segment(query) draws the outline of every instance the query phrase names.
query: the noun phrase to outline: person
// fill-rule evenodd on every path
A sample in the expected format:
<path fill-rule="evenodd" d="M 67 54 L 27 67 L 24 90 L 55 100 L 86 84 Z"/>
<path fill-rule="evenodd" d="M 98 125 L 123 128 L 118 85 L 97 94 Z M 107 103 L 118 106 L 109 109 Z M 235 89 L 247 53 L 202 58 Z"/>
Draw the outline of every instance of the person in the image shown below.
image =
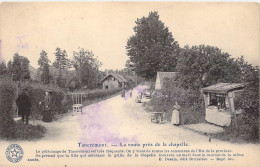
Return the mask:
<path fill-rule="evenodd" d="M 122 97 L 124 98 L 125 96 L 125 89 L 123 89 L 121 96 Z"/>
<path fill-rule="evenodd" d="M 45 94 L 44 101 L 39 103 L 40 104 L 44 103 L 42 104 L 44 104 L 44 108 L 42 116 L 42 121 L 47 122 L 51 122 L 52 120 L 52 113 L 51 100 L 52 102 L 51 95 L 51 91 L 46 91 Z"/>
<path fill-rule="evenodd" d="M 130 98 L 132 98 L 132 90 L 130 90 Z"/>
<path fill-rule="evenodd" d="M 22 121 L 24 124 L 24 117 L 26 120 L 26 124 L 29 124 L 29 117 L 31 113 L 31 110 L 30 109 L 32 105 L 28 94 L 28 90 L 26 87 L 21 94 L 20 94 L 16 100 L 16 103 L 18 107 L 18 115 L 22 116 Z"/>
<path fill-rule="evenodd" d="M 172 114 L 171 123 L 174 125 L 179 125 L 180 123 L 180 114 L 179 109 L 180 111 L 180 106 L 177 101 L 176 103 L 175 101 L 175 105 L 173 106 L 173 110 Z"/>

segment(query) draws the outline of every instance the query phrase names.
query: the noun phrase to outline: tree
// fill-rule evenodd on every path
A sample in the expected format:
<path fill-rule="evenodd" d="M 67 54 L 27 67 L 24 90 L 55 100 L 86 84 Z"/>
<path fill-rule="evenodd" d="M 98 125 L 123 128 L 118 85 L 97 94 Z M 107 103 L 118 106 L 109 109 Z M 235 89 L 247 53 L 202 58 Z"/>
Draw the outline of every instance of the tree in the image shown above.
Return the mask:
<path fill-rule="evenodd" d="M 73 54 L 74 55 L 73 62 L 73 66 L 75 67 L 79 83 L 83 86 L 83 85 L 89 87 L 87 88 L 92 88 L 96 87 L 101 76 L 101 74 L 99 70 L 99 68 L 102 64 L 97 59 L 91 51 L 86 50 L 83 48 L 79 48 L 78 51 L 74 51 Z"/>
<path fill-rule="evenodd" d="M 58 85 L 60 87 L 66 87 L 67 80 L 64 78 L 65 74 L 67 74 L 67 70 L 70 68 L 71 64 L 69 59 L 67 58 L 68 56 L 66 52 L 66 50 L 61 50 L 60 48 L 56 48 L 55 55 L 56 59 L 53 63 L 53 67 L 56 69 L 53 69 L 53 75 L 54 83 Z"/>
<path fill-rule="evenodd" d="M 7 71 L 7 67 L 5 62 L 3 61 L 1 61 L 0 64 L 0 75 L 5 75 Z"/>
<path fill-rule="evenodd" d="M 66 50 L 61 50 L 60 48 L 56 48 L 56 52 L 54 53 L 56 58 L 55 62 L 53 64 L 55 67 L 61 71 L 67 68 L 69 64 L 69 58 L 68 60 Z"/>
<path fill-rule="evenodd" d="M 38 61 L 38 65 L 39 65 L 41 69 L 46 65 L 44 64 L 49 64 L 50 63 L 50 59 L 49 61 L 47 54 L 45 50 L 42 50 L 40 53 L 40 57 Z"/>
<path fill-rule="evenodd" d="M 126 48 L 127 54 L 130 58 L 130 60 L 133 64 L 133 68 L 136 73 L 141 76 L 147 79 L 155 78 L 157 71 L 174 71 L 177 63 L 177 59 L 179 48 L 178 42 L 174 40 L 172 34 L 164 24 L 159 18 L 158 12 L 150 12 L 148 17 L 142 17 L 141 19 L 137 19 L 134 29 L 135 34 L 128 39 Z"/>
<path fill-rule="evenodd" d="M 201 45 L 199 46 L 191 46 L 193 47 L 185 46 L 180 52 L 180 56 L 178 60 L 178 63 L 176 68 L 178 72 L 177 79 L 177 85 L 178 85 L 186 89 L 198 90 L 203 87 L 214 84 L 218 82 L 235 82 L 239 81 L 240 72 L 239 68 L 232 58 L 231 60 L 229 53 L 223 53 L 219 48 L 210 46 Z"/>
<path fill-rule="evenodd" d="M 133 70 L 134 65 L 132 64 L 130 60 L 127 60 L 125 66 L 125 67 L 123 71 L 123 73 L 126 73 L 128 75 L 133 75 L 134 73 L 134 68 Z"/>
<path fill-rule="evenodd" d="M 50 66 L 49 64 L 50 60 L 48 58 L 47 54 L 43 49 L 40 54 L 40 57 L 38 61 L 38 65 L 40 66 L 39 70 L 40 68 L 40 79 L 43 84 L 48 84 L 50 81 L 50 72 L 49 68 Z"/>
<path fill-rule="evenodd" d="M 13 80 L 16 81 L 24 81 L 26 79 L 30 79 L 30 75 L 29 66 L 30 61 L 25 57 L 21 56 L 17 53 L 15 53 L 13 57 L 13 61 L 9 61 L 8 64 L 7 69 L 7 73 L 12 76 Z"/>

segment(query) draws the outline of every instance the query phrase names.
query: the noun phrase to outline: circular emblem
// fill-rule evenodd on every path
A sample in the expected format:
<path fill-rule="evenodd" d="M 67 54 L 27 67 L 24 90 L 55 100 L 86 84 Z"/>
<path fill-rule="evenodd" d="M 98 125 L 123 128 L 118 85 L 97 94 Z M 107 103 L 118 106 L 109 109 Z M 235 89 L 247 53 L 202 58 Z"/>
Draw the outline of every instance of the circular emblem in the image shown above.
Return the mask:
<path fill-rule="evenodd" d="M 10 162 L 15 163 L 19 162 L 23 157 L 24 153 L 23 150 L 20 145 L 16 144 L 11 144 L 6 150 L 6 157 Z"/>

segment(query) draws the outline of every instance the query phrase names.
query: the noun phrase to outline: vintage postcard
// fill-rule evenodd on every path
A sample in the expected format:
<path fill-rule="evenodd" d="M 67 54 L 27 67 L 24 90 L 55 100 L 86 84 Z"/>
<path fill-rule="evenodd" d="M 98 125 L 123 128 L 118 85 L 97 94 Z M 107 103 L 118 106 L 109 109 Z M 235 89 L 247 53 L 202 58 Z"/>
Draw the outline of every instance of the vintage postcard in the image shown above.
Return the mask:
<path fill-rule="evenodd" d="M 260 167 L 259 120 L 259 67 L 260 63 L 259 4 L 250 2 L 78 2 L 2 2 L 0 6 L 0 167 L 78 167 L 89 166 L 94 167 L 109 166 L 114 167 L 125 166 L 156 167 L 169 166 L 242 167 Z"/>

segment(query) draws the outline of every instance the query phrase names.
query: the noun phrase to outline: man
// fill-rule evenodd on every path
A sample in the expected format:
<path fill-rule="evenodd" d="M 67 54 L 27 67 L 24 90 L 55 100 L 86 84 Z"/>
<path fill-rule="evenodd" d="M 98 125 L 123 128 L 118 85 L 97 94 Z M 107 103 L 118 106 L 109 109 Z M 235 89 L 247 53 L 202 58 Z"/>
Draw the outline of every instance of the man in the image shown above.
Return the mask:
<path fill-rule="evenodd" d="M 22 121 L 24 124 L 24 116 L 26 119 L 26 124 L 30 123 L 29 122 L 29 117 L 31 112 L 30 109 L 32 105 L 31 106 L 31 102 L 28 95 L 28 89 L 24 89 L 23 91 L 18 97 L 16 101 L 16 103 L 18 107 L 18 115 L 22 116 Z"/>

